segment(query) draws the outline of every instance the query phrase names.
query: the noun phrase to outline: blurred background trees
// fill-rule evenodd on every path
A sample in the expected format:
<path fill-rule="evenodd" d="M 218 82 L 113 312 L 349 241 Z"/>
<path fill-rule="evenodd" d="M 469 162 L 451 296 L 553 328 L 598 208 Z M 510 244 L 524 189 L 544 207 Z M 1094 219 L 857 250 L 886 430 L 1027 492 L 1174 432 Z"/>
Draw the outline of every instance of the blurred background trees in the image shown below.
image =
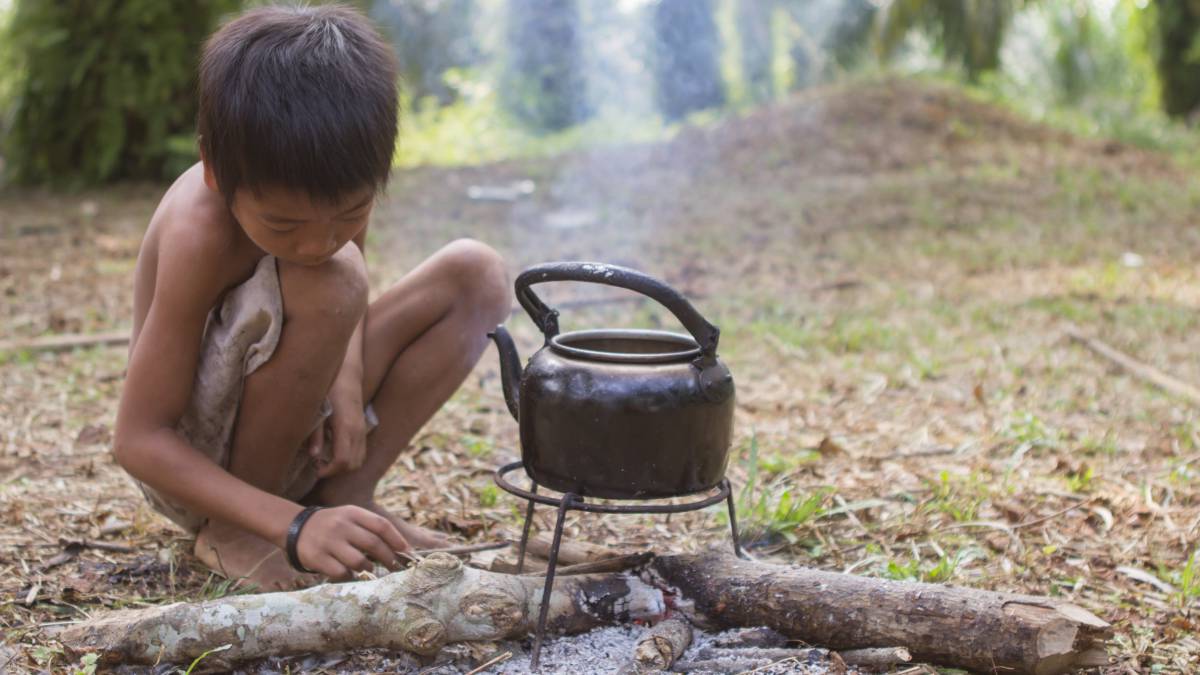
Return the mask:
<path fill-rule="evenodd" d="M 1154 25 L 1157 40 L 1156 61 L 1161 84 L 1163 107 L 1170 114 L 1178 116 L 1194 113 L 1200 100 L 1200 4 L 1191 0 L 1159 0 L 1148 5 L 1146 10 L 1154 13 Z"/>
<path fill-rule="evenodd" d="M 583 74 L 582 26 L 577 0 L 508 0 L 507 56 L 501 90 L 505 108 L 524 124 L 540 130 L 562 130 L 585 119 L 589 109 Z"/>
<path fill-rule="evenodd" d="M 8 127 L 3 146 L 6 168 L 13 179 L 23 182 L 100 182 L 114 179 L 160 177 L 167 168 L 174 168 L 180 155 L 190 164 L 195 109 L 195 67 L 197 50 L 221 14 L 238 8 L 236 0 L 206 0 L 202 2 L 164 2 L 160 0 L 17 0 L 2 47 L 8 71 L 20 75 L 8 85 Z"/>
<path fill-rule="evenodd" d="M 652 138 L 669 132 L 675 122 L 766 104 L 783 93 L 842 78 L 894 72 L 958 79 L 986 94 L 1082 128 L 1101 127 L 1136 142 L 1161 143 L 1178 135 L 1200 104 L 1200 3 L 1193 0 L 550 0 L 354 0 L 394 41 L 403 68 L 405 134 L 397 160 L 402 163 L 483 161 L 512 155 L 555 151 L 585 143 Z M 169 177 L 193 160 L 194 72 L 199 46 L 223 16 L 263 0 L 0 0 L 0 152 L 5 180 L 19 183 L 88 184 L 120 179 Z"/>

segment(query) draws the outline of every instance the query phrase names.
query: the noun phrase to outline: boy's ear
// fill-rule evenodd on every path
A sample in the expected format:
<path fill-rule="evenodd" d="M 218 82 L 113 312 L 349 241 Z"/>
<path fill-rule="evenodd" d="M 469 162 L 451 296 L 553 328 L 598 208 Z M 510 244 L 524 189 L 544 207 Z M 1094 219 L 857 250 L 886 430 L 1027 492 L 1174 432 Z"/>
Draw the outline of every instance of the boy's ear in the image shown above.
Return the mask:
<path fill-rule="evenodd" d="M 202 149 L 200 153 L 201 162 L 203 167 L 204 179 L 205 185 L 211 190 L 215 192 L 219 192 L 215 174 L 205 156 Z"/>

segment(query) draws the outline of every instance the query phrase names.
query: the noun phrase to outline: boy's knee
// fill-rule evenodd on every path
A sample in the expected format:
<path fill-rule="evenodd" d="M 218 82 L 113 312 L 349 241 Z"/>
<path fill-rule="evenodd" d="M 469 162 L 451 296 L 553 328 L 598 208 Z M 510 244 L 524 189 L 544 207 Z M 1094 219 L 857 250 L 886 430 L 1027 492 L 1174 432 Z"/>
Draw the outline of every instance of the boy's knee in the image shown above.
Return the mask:
<path fill-rule="evenodd" d="M 279 261 L 279 273 L 285 311 L 288 316 L 294 318 L 306 317 L 333 322 L 330 327 L 344 323 L 352 328 L 366 312 L 369 288 L 365 264 L 357 245 L 347 244 L 328 261 L 318 266 L 305 266 Z"/>
<path fill-rule="evenodd" d="M 511 308 L 508 269 L 501 255 L 488 245 L 473 239 L 459 239 L 446 246 L 442 251 L 450 278 L 459 285 L 462 296 L 478 310 L 487 314 L 489 323 L 498 323 L 506 318 Z"/>

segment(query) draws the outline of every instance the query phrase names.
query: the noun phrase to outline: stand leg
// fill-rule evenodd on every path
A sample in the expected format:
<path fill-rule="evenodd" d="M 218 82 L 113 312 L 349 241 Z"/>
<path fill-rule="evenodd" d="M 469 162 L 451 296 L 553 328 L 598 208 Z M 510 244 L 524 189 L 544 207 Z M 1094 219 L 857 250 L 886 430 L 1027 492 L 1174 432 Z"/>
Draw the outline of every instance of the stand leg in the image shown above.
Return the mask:
<path fill-rule="evenodd" d="M 519 546 L 519 553 L 517 571 L 518 575 L 523 573 L 523 569 L 531 526 L 536 501 L 529 500 L 526 512 L 522 535 Z M 531 486 L 530 491 L 536 495 L 538 488 L 537 483 L 531 481 Z"/>
<path fill-rule="evenodd" d="M 723 482 L 723 487 L 728 491 L 727 498 L 727 506 L 732 535 L 735 556 L 743 559 L 747 558 L 741 547 L 739 534 L 736 517 L 736 510 L 733 496 L 732 487 L 727 478 Z"/>
<path fill-rule="evenodd" d="M 558 510 L 557 519 L 549 557 L 547 572 L 539 614 L 537 629 L 530 662 L 531 669 L 537 670 L 540 658 L 540 652 L 544 637 L 549 604 L 556 568 L 558 555 L 562 537 L 565 515 L 572 505 L 579 497 L 572 493 L 565 493 L 562 498 Z"/>

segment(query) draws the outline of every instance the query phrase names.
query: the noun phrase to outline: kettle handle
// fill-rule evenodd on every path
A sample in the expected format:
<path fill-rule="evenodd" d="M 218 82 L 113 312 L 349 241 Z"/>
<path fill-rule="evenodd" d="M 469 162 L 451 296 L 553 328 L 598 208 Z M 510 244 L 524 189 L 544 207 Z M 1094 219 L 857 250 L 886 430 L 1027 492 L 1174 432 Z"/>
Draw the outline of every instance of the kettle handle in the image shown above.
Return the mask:
<path fill-rule="evenodd" d="M 719 329 L 710 323 L 678 292 L 660 280 L 632 269 L 603 263 L 589 262 L 553 262 L 530 267 L 518 276 L 515 283 L 515 290 L 518 301 L 543 333 L 547 341 L 559 333 L 558 311 L 547 306 L 531 289 L 532 284 L 555 281 L 575 281 L 595 283 L 628 289 L 642 294 L 656 301 L 668 309 L 697 341 L 704 357 L 715 358 L 719 337 Z"/>

